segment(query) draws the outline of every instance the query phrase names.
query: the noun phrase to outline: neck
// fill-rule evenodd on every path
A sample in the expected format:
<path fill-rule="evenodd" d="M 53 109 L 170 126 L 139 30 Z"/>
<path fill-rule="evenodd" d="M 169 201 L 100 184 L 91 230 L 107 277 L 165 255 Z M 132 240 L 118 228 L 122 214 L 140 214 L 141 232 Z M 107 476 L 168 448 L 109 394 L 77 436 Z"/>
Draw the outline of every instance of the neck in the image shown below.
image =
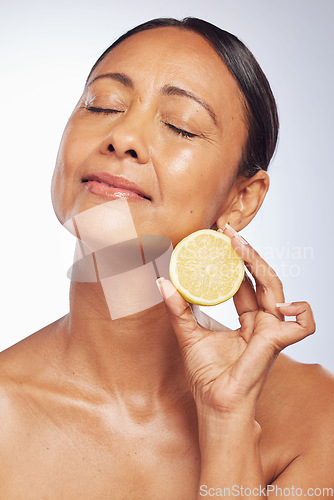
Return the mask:
<path fill-rule="evenodd" d="M 66 329 L 68 336 L 68 353 L 76 365 L 84 368 L 89 379 L 111 394 L 133 397 L 143 396 L 146 400 L 164 396 L 180 399 L 189 392 L 183 369 L 183 365 L 176 337 L 170 323 L 164 303 L 161 302 L 150 308 L 134 314 L 116 319 L 111 319 L 109 309 L 100 283 L 82 283 L 72 282 L 70 293 L 70 312 L 66 320 Z"/>

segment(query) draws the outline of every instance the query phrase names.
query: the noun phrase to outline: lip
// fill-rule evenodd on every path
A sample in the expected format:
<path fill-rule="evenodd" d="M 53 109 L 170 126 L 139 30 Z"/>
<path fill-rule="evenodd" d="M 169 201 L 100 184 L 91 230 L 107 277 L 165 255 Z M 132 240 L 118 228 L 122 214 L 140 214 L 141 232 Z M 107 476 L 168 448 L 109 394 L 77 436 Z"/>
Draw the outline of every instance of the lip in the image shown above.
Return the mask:
<path fill-rule="evenodd" d="M 111 198 L 125 198 L 129 200 L 136 200 L 151 201 L 151 199 L 146 192 L 145 192 L 138 186 L 134 183 L 122 177 L 113 175 L 106 172 L 96 172 L 96 173 L 87 175 L 83 177 L 81 182 L 84 183 L 87 190 L 93 193 Z"/>

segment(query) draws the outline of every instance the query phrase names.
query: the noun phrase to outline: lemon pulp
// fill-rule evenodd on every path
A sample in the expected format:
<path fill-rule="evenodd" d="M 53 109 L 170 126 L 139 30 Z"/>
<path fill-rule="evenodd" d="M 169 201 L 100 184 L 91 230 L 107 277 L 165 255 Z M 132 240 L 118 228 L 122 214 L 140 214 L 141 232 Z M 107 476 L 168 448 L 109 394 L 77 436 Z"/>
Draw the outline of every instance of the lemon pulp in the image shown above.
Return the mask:
<path fill-rule="evenodd" d="M 192 233 L 177 244 L 172 254 L 169 268 L 171 281 L 184 298 L 189 302 L 200 305 L 216 305 L 225 301 L 232 297 L 240 287 L 244 274 L 244 261 L 232 248 L 230 238 L 221 232 L 205 229 Z"/>

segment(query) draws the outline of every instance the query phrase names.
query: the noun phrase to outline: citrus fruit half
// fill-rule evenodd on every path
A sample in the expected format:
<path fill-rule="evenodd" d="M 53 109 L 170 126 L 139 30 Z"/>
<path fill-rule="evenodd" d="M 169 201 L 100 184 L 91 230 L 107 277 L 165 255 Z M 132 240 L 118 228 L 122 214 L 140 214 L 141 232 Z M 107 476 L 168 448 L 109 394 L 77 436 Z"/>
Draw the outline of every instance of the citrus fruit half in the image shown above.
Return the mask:
<path fill-rule="evenodd" d="M 184 298 L 190 303 L 207 306 L 220 304 L 230 298 L 238 291 L 244 276 L 244 261 L 234 250 L 231 245 L 231 239 L 220 231 L 206 229 L 194 232 L 178 243 L 172 253 L 169 270 L 171 281 Z"/>

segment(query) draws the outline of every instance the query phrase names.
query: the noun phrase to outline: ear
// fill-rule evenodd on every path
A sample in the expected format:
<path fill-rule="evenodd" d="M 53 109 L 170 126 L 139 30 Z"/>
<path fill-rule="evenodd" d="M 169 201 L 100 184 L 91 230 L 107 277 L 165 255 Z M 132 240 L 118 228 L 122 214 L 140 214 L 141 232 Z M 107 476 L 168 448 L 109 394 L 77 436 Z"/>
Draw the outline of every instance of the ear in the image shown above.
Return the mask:
<path fill-rule="evenodd" d="M 216 221 L 217 228 L 223 228 L 226 222 L 230 224 L 236 231 L 239 231 L 248 225 L 260 208 L 269 188 L 270 182 L 268 172 L 261 170 L 250 178 L 241 177 L 237 178 L 230 192 L 227 205 L 226 204 L 224 212 Z"/>

